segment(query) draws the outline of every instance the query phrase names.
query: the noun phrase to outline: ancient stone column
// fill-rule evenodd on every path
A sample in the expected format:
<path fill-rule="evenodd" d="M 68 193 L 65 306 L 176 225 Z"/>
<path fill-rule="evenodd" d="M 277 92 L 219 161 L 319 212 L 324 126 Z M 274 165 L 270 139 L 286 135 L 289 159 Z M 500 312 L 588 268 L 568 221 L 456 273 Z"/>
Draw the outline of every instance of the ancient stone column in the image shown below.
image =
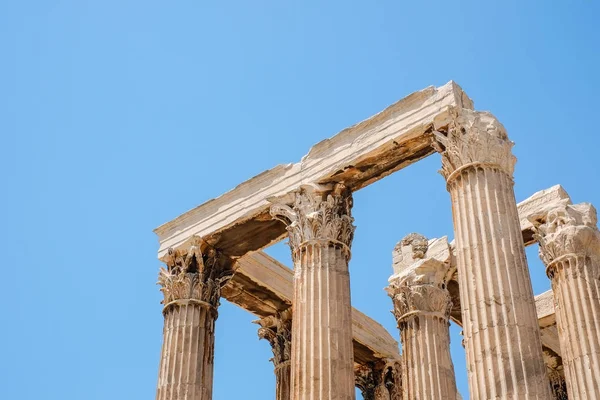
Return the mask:
<path fill-rule="evenodd" d="M 221 288 L 232 275 L 231 263 L 219 256 L 215 250 L 209 248 L 199 239 L 193 239 L 186 250 L 170 250 L 166 261 L 167 269 L 161 268 L 158 282 L 163 293 L 164 337 L 158 379 L 157 400 L 208 400 L 212 399 L 214 357 L 215 323 Z"/>
<path fill-rule="evenodd" d="M 463 109 L 452 111 L 448 132 L 435 132 L 435 145 L 442 154 L 442 174 L 446 179 L 452 202 L 458 271 L 470 394 L 470 399 L 550 399 L 550 390 L 542 355 L 542 349 L 533 292 L 525 255 L 513 187 L 513 171 L 516 160 L 511 151 L 513 144 L 508 138 L 504 127 L 489 113 Z"/>
<path fill-rule="evenodd" d="M 273 356 L 271 360 L 275 366 L 276 386 L 276 400 L 290 400 L 291 361 L 291 310 L 289 309 L 276 316 L 270 316 L 254 322 L 256 322 L 261 326 L 258 332 L 259 338 L 267 340 L 271 345 Z"/>
<path fill-rule="evenodd" d="M 351 191 L 339 184 L 332 189 L 324 190 L 306 186 L 296 193 L 293 205 L 276 204 L 271 207 L 271 215 L 287 224 L 295 271 L 294 278 L 293 313 L 291 398 L 295 400 L 325 400 L 334 399 L 343 400 L 354 399 L 354 374 L 350 291 L 348 265 L 354 229 L 351 213 L 352 201 Z"/>
<path fill-rule="evenodd" d="M 390 278 L 390 283 L 387 290 L 394 303 L 394 314 L 397 320 L 401 335 L 403 368 L 404 376 L 403 382 L 404 398 L 408 400 L 455 400 L 457 396 L 455 375 L 450 353 L 449 319 L 452 303 L 446 284 L 452 273 L 449 263 L 450 251 L 446 238 L 432 240 L 430 244 L 423 235 L 410 234 L 399 243 L 394 252 L 394 270 L 398 272 Z"/>
<path fill-rule="evenodd" d="M 546 266 L 547 276 L 551 279 L 555 302 L 556 318 L 568 395 L 569 399 L 600 399 L 600 233 L 597 227 L 597 216 L 595 208 L 590 204 L 566 205 L 550 211 L 546 215 L 532 218 L 536 231 L 536 237 L 540 245 L 539 254 Z"/>

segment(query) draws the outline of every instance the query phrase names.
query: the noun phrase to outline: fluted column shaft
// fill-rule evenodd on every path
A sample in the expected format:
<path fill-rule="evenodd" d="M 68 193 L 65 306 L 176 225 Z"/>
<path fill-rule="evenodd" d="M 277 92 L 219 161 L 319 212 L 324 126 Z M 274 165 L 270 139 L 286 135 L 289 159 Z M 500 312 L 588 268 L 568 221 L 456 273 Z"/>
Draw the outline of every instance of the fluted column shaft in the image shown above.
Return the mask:
<path fill-rule="evenodd" d="M 271 214 L 286 223 L 288 227 L 290 245 L 294 262 L 293 328 L 292 339 L 291 391 L 293 400 L 345 400 L 354 399 L 354 375 L 350 291 L 348 267 L 350 248 L 354 228 L 350 214 L 352 203 L 351 193 L 341 185 L 337 185 L 332 191 L 321 192 L 313 188 L 304 188 L 297 194 L 293 207 L 281 204 L 272 206 Z"/>
<path fill-rule="evenodd" d="M 470 394 L 471 399 L 548 399 L 551 395 L 542 354 L 542 349 L 534 298 L 524 250 L 513 187 L 512 176 L 515 160 L 511 152 L 512 143 L 508 139 L 504 128 L 491 114 L 463 110 L 455 114 L 447 135 L 437 134 L 443 163 L 442 173 L 446 179 L 451 198 L 455 233 L 457 265 L 458 271 Z"/>
<path fill-rule="evenodd" d="M 276 383 L 276 400 L 291 400 L 291 361 L 289 360 L 280 364 L 275 367 Z"/>
<path fill-rule="evenodd" d="M 401 339 L 403 354 L 403 363 L 404 379 L 403 383 L 404 399 L 417 400 L 437 399 L 442 400 L 456 400 L 457 390 L 454 369 L 450 354 L 449 313 L 451 306 L 450 296 L 447 290 L 430 285 L 415 285 L 396 288 L 393 298 Z"/>
<path fill-rule="evenodd" d="M 555 294 L 555 305 L 556 315 L 568 393 L 570 399 L 585 399 L 600 398 L 600 278 L 598 271 L 600 260 L 582 256 L 570 256 L 552 265 L 552 287 Z"/>
<path fill-rule="evenodd" d="M 175 303 L 171 303 L 165 313 L 164 332 L 164 341 L 162 349 L 156 400 L 203 399 L 212 399 L 212 393 L 214 358 L 214 327 L 216 315 L 216 310 L 208 305 L 195 302 L 191 300 L 181 300 Z"/>
<path fill-rule="evenodd" d="M 543 224 L 537 226 L 536 236 L 540 244 L 540 255 L 547 267 L 546 272 L 551 281 L 555 302 L 555 310 L 568 396 L 572 400 L 600 398 L 600 233 L 596 226 L 597 220 L 596 211 L 591 205 L 585 204 L 568 205 L 549 212 Z"/>
<path fill-rule="evenodd" d="M 185 250 L 170 251 L 166 261 L 167 269 L 162 268 L 159 275 L 159 283 L 164 296 L 164 329 L 156 400 L 211 400 L 213 384 L 215 327 L 220 296 L 220 289 L 232 274 L 230 264 L 219 258 L 214 250 L 210 249 L 203 255 L 200 248 L 205 246 L 201 240 L 195 238 Z"/>
<path fill-rule="evenodd" d="M 295 266 L 296 270 L 293 301 L 294 307 L 293 321 L 294 331 L 292 337 L 292 399 L 354 399 L 354 378 L 350 290 L 347 260 L 342 248 L 333 246 L 328 243 L 310 243 L 301 250 Z"/>

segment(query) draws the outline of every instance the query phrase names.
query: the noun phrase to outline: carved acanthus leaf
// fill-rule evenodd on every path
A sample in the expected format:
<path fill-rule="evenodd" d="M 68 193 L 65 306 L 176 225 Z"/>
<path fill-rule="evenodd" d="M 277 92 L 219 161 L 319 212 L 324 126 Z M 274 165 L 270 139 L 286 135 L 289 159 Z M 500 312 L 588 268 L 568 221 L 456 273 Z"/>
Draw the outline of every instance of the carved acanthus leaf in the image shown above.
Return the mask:
<path fill-rule="evenodd" d="M 569 255 L 588 256 L 598 259 L 600 255 L 600 233 L 597 227 L 597 214 L 595 209 L 591 204 L 582 203 L 576 205 L 566 204 L 551 210 L 545 215 L 536 215 L 530 219 L 534 226 L 535 231 L 534 236 L 539 244 L 539 254 L 544 263 L 548 266 L 561 257 Z"/>
<path fill-rule="evenodd" d="M 440 172 L 447 180 L 455 171 L 468 164 L 484 164 L 496 166 L 509 175 L 513 175 L 516 159 L 511 151 L 514 143 L 509 140 L 504 127 L 491 113 L 462 109 L 453 111 L 452 120 L 445 135 L 439 132 L 435 132 L 434 148 L 442 154 L 442 168 Z"/>
<path fill-rule="evenodd" d="M 158 281 L 164 296 L 162 303 L 166 305 L 176 300 L 193 299 L 205 302 L 215 307 L 219 305 L 221 289 L 233 274 L 232 263 L 220 256 L 216 250 L 209 247 L 199 238 L 193 238 L 185 249 L 170 249 L 166 261 L 167 268 L 160 268 Z M 206 247 L 204 253 L 201 250 L 202 246 Z"/>
<path fill-rule="evenodd" d="M 351 217 L 352 199 L 351 191 L 342 184 L 336 184 L 333 190 L 328 192 L 321 192 L 311 187 L 303 187 L 296 193 L 294 204 L 290 206 L 283 204 L 272 204 L 270 211 L 271 215 L 275 218 L 280 220 L 286 224 L 289 237 L 289 242 L 293 255 L 307 242 L 328 242 L 339 243 L 349 249 L 353 238 L 354 231 L 353 218 Z"/>
<path fill-rule="evenodd" d="M 377 365 L 371 362 L 365 365 L 362 365 L 355 367 L 355 386 L 360 389 L 364 400 L 377 400 L 378 397 L 376 392 L 382 388 L 386 388 L 383 383 L 384 375 L 384 371 L 381 365 Z"/>
<path fill-rule="evenodd" d="M 254 322 L 259 324 L 261 326 L 258 331 L 258 335 L 260 339 L 265 339 L 270 343 L 274 357 L 271 359 L 276 367 L 282 363 L 291 360 L 292 325 L 291 311 L 289 309 L 275 316 L 267 317 Z"/>
<path fill-rule="evenodd" d="M 451 297 L 447 290 L 429 284 L 421 285 L 406 285 L 394 280 L 386 290 L 392 299 L 394 304 L 394 313 L 396 320 L 400 322 L 405 316 L 412 314 L 417 315 L 422 312 L 431 313 L 435 313 L 449 320 L 449 318 L 452 307 Z"/>

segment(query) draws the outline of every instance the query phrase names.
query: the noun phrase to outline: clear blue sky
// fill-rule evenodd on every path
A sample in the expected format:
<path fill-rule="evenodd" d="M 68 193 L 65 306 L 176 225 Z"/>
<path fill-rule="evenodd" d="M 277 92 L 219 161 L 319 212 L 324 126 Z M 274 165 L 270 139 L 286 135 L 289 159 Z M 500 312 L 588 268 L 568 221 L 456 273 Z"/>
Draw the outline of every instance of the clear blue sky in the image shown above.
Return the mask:
<path fill-rule="evenodd" d="M 162 335 L 160 295 L 156 282 L 158 267 L 155 227 L 276 164 L 297 161 L 315 143 L 375 113 L 413 91 L 455 79 L 482 110 L 490 110 L 507 126 L 517 156 L 516 199 L 561 182 L 576 202 L 587 201 L 600 206 L 597 128 L 600 85 L 599 2 L 504 1 L 495 5 L 473 2 L 238 1 L 6 1 L 0 2 L 0 117 L 2 189 L 0 216 L 4 304 L 0 335 L 0 399 L 146 400 L 154 397 Z M 356 236 L 351 267 L 353 305 L 376 319 L 398 338 L 384 286 L 391 271 L 391 251 L 397 241 L 413 230 L 431 237 L 453 234 L 449 197 L 439 173 L 440 157 L 435 155 L 355 194 Z M 274 399 L 274 381 L 268 343 L 258 341 L 252 315 L 223 301 L 217 325 L 214 399 Z M 460 391 L 467 398 L 464 358 L 457 328 L 452 329 L 452 348 Z M 527 250 L 536 294 L 550 288 L 534 248 Z M 268 251 L 289 265 L 289 252 L 281 243 Z"/>

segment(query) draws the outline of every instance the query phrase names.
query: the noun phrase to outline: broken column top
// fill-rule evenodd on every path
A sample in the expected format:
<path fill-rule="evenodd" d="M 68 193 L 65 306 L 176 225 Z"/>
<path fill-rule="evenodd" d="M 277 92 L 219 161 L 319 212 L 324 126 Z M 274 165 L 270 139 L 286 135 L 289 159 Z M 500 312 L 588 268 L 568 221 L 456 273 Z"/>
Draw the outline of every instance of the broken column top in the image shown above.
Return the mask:
<path fill-rule="evenodd" d="M 451 265 L 451 251 L 447 236 L 440 238 L 432 239 L 428 239 L 422 235 L 415 233 L 411 233 L 401 240 L 396 246 L 393 251 L 393 266 L 394 274 L 390 277 L 389 281 L 403 280 L 410 279 L 412 283 L 419 284 L 433 284 L 438 285 L 445 282 L 449 277 Z"/>

